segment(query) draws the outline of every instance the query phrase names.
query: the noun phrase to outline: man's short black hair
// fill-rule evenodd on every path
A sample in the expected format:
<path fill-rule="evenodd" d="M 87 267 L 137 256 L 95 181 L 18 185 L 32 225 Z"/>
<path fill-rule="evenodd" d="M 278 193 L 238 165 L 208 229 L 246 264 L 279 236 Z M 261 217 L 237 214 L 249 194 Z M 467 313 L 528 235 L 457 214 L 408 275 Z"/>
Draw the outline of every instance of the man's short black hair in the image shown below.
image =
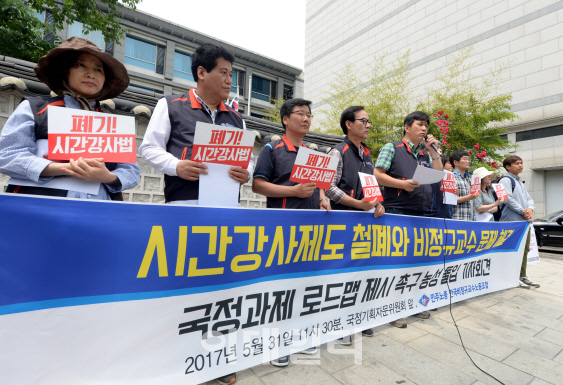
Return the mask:
<path fill-rule="evenodd" d="M 235 60 L 234 56 L 224 48 L 210 43 L 204 43 L 196 49 L 194 53 L 191 55 L 192 61 L 191 69 L 194 80 L 196 83 L 198 80 L 197 70 L 200 66 L 204 67 L 207 72 L 211 72 L 216 67 L 218 58 L 222 58 L 228 61 L 232 64 Z"/>
<path fill-rule="evenodd" d="M 503 167 L 506 169 L 507 166 L 511 166 L 515 163 L 522 160 L 519 156 L 515 155 L 511 155 L 511 156 L 506 157 L 503 162 Z"/>
<path fill-rule="evenodd" d="M 425 121 L 429 126 L 430 120 L 429 115 L 421 111 L 416 111 L 407 115 L 404 120 L 404 126 L 408 126 L 411 127 L 415 120 L 416 121 Z M 405 129 L 402 134 L 405 135 L 406 131 Z"/>
<path fill-rule="evenodd" d="M 345 135 L 347 135 L 347 132 L 346 121 L 355 121 L 356 112 L 359 111 L 364 110 L 364 106 L 350 106 L 343 111 L 341 115 L 340 121 L 340 125 Z"/>
<path fill-rule="evenodd" d="M 447 156 L 443 155 L 442 158 L 442 164 L 444 167 L 446 163 L 450 163 L 452 166 L 453 168 L 453 165 L 451 161 L 449 156 Z"/>
<path fill-rule="evenodd" d="M 458 163 L 461 159 L 461 158 L 465 156 L 470 157 L 470 155 L 467 151 L 463 150 L 459 150 L 457 151 L 456 151 L 451 154 L 449 159 L 452 166 L 453 167 L 455 168 L 454 161 L 458 161 Z"/>
<path fill-rule="evenodd" d="M 290 117 L 289 116 L 293 110 L 296 106 L 306 106 L 309 108 L 309 112 L 311 113 L 311 109 L 310 105 L 313 103 L 311 101 L 299 98 L 295 98 L 293 99 L 289 99 L 284 102 L 280 109 L 280 117 L 284 130 L 287 128 L 283 122 L 283 117 L 286 116 Z"/>

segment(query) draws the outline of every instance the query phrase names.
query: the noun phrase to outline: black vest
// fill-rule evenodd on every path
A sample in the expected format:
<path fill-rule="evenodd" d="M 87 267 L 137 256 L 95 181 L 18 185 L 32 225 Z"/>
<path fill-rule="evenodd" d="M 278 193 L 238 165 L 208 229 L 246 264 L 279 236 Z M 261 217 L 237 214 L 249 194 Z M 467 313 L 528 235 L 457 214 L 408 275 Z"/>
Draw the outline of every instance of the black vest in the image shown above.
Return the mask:
<path fill-rule="evenodd" d="M 21 99 L 28 101 L 34 116 L 35 124 L 35 140 L 48 139 L 48 106 L 65 106 L 64 97 L 34 97 Z M 68 190 L 63 190 L 39 187 L 21 186 L 8 185 L 6 192 L 33 195 L 39 195 L 61 197 L 67 197 Z M 107 191 L 112 200 L 123 201 L 122 193 L 114 193 Z M 112 171 L 116 169 L 116 163 L 106 163 L 107 170 Z M 96 102 L 96 111 L 100 111 L 99 102 Z"/>
<path fill-rule="evenodd" d="M 272 148 L 272 160 L 274 167 L 274 171 L 272 179 L 270 182 L 276 185 L 291 186 L 299 184 L 289 180 L 297 155 L 298 151 L 288 139 L 284 136 L 280 140 L 266 144 Z M 275 198 L 267 197 L 267 208 L 290 209 L 319 209 L 320 201 L 320 193 L 317 187 L 312 195 L 306 198 L 293 197 L 281 198 Z"/>
<path fill-rule="evenodd" d="M 432 201 L 432 185 L 422 185 L 409 192 L 390 187 L 385 187 L 382 194 L 384 199 L 383 204 L 385 208 L 395 208 L 425 212 L 429 212 Z M 387 174 L 395 179 L 404 180 L 412 178 L 418 165 L 422 165 L 426 167 L 430 167 L 430 156 L 426 151 L 420 150 L 415 158 L 406 140 L 404 138 L 402 141 L 394 142 L 395 154 Z"/>
<path fill-rule="evenodd" d="M 170 136 L 166 146 L 167 152 L 181 160 L 190 160 L 191 156 L 196 124 L 198 121 L 213 124 L 213 120 L 197 100 L 192 89 L 188 94 L 176 95 L 169 95 L 164 97 L 167 101 L 170 124 L 171 124 Z M 199 187 L 199 180 L 195 181 L 186 180 L 176 176 L 164 175 L 165 184 L 164 191 L 166 202 L 181 200 L 194 200 L 198 199 Z M 243 130 L 243 121 L 241 115 L 231 109 L 221 102 L 218 107 L 218 111 L 215 120 L 214 124 L 235 127 Z"/>
<path fill-rule="evenodd" d="M 333 148 L 340 152 L 342 161 L 342 175 L 337 187 L 345 193 L 356 200 L 360 200 L 364 198 L 361 182 L 358 172 L 366 173 L 373 176 L 374 167 L 372 158 L 369 150 L 362 142 L 363 153 L 360 155 L 357 147 L 347 136 L 344 141 Z M 362 211 L 339 203 L 332 202 L 332 209 L 337 210 L 351 210 Z"/>

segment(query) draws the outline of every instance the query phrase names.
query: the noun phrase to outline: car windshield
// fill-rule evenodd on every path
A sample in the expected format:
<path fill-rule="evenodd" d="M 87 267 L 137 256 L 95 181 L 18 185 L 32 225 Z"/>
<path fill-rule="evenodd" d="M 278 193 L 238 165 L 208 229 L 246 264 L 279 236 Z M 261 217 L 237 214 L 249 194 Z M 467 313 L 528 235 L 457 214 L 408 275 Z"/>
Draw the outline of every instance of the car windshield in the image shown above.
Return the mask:
<path fill-rule="evenodd" d="M 544 217 L 537 219 L 537 221 L 547 222 L 552 221 L 563 214 L 563 210 L 561 210 L 554 213 L 548 215 Z"/>

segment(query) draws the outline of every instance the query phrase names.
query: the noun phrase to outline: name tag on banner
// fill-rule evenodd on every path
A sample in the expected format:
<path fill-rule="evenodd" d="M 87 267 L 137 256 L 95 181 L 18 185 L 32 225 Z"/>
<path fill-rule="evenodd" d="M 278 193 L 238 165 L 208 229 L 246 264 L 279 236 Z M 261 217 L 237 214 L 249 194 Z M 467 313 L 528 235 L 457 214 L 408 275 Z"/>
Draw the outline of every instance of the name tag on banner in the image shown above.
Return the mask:
<path fill-rule="evenodd" d="M 289 180 L 298 183 L 316 183 L 317 188 L 329 189 L 333 180 L 338 163 L 338 158 L 323 154 L 305 147 L 300 147 L 292 171 L 291 176 Z"/>
<path fill-rule="evenodd" d="M 472 176 L 471 179 L 471 183 L 470 194 L 475 194 L 479 195 L 481 190 L 481 178 L 478 176 Z"/>
<path fill-rule="evenodd" d="M 365 201 L 372 201 L 376 200 L 381 202 L 383 199 L 380 188 L 376 179 L 374 175 L 367 174 L 360 172 L 358 172 L 360 179 L 363 191 Z"/>
<path fill-rule="evenodd" d="M 48 159 L 60 161 L 81 158 L 103 158 L 105 162 L 128 163 L 136 163 L 135 117 L 110 114 L 59 107 L 48 106 Z"/>
<path fill-rule="evenodd" d="M 495 191 L 495 193 L 498 199 L 509 199 L 509 197 L 504 187 L 500 184 L 492 184 L 493 187 Z"/>
<path fill-rule="evenodd" d="M 241 167 L 247 169 L 251 156 L 256 133 L 241 129 L 232 127 L 228 127 L 201 122 L 197 122 L 194 138 L 191 160 L 198 162 L 215 163 Z"/>

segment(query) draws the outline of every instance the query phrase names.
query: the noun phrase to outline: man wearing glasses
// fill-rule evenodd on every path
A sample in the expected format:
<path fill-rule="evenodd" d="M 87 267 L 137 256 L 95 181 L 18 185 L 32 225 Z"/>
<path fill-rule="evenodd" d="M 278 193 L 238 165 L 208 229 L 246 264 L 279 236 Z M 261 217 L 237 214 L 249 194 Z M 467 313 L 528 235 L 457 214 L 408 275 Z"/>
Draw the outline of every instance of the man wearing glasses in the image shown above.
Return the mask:
<path fill-rule="evenodd" d="M 297 98 L 287 100 L 280 109 L 280 116 L 285 133 L 282 139 L 266 144 L 260 153 L 253 176 L 252 191 L 267 197 L 267 208 L 288 209 L 322 209 L 330 211 L 330 205 L 327 198 L 325 198 L 324 190 L 316 188 L 315 183 L 308 183 L 300 184 L 289 180 L 299 148 L 306 147 L 303 143 L 303 138 L 309 131 L 312 117 L 310 107 L 311 101 Z M 284 356 L 270 362 L 277 367 L 285 367 L 289 365 L 289 356 Z M 317 347 L 312 347 L 299 353 L 311 355 L 317 353 Z"/>
<path fill-rule="evenodd" d="M 474 221 L 475 216 L 475 212 L 472 201 L 477 198 L 479 194 L 470 194 L 471 180 L 471 175 L 468 171 L 470 167 L 470 156 L 468 152 L 462 150 L 458 150 L 451 154 L 450 161 L 454 168 L 453 172 L 455 177 L 456 189 L 459 189 L 459 195 L 457 199 L 457 205 L 453 206 L 453 210 L 452 219 L 457 220 L 470 221 Z"/>
<path fill-rule="evenodd" d="M 430 184 L 422 185 L 412 180 L 415 170 L 419 165 L 441 171 L 443 167 L 439 154 L 431 145 L 439 145 L 438 141 L 431 135 L 427 135 L 429 120 L 429 116 L 425 113 L 418 110 L 406 116 L 404 122 L 404 138 L 400 141 L 385 144 L 381 149 L 375 165 L 375 175 L 379 185 L 384 186 L 383 195 L 386 213 L 415 216 L 424 216 L 430 213 L 431 205 L 433 198 L 432 186 Z M 406 328 L 408 323 L 402 318 L 390 323 L 394 326 L 400 328 Z M 419 318 L 426 319 L 430 317 L 430 313 L 426 311 L 413 315 Z"/>

